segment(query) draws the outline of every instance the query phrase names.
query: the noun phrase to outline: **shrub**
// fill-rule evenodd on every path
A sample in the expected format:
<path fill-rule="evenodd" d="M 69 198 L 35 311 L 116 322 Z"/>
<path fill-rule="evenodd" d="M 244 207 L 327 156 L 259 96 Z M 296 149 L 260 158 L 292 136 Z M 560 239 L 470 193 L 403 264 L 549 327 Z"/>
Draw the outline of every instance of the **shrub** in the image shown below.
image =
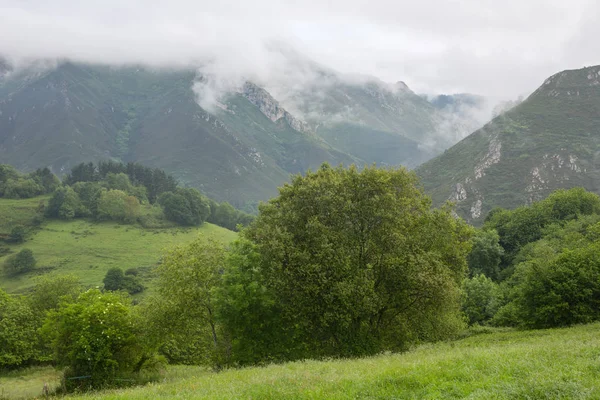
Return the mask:
<path fill-rule="evenodd" d="M 32 359 L 35 353 L 36 335 L 36 328 L 34 315 L 31 310 L 22 299 L 10 296 L 0 288 L 0 368 L 17 366 Z"/>
<path fill-rule="evenodd" d="M 24 273 L 29 271 L 33 269 L 36 265 L 36 261 L 32 251 L 29 249 L 23 249 L 16 254 L 11 256 L 5 261 L 4 267 L 6 275 L 16 275 Z"/>
<path fill-rule="evenodd" d="M 24 227 L 20 225 L 16 226 L 12 229 L 8 239 L 10 242 L 17 243 L 22 243 L 25 239 L 26 231 Z"/>
<path fill-rule="evenodd" d="M 488 322 L 495 314 L 501 304 L 500 298 L 501 294 L 498 285 L 489 278 L 482 274 L 479 274 L 470 279 L 465 280 L 463 284 L 464 297 L 462 307 L 464 313 L 467 318 L 470 325 L 477 324 L 482 324 Z"/>
<path fill-rule="evenodd" d="M 105 289 L 110 291 L 125 290 L 130 294 L 138 293 L 144 290 L 144 288 L 134 275 L 132 274 L 125 275 L 121 269 L 117 267 L 108 270 L 103 281 Z"/>
<path fill-rule="evenodd" d="M 507 306 L 513 308 L 520 325 L 531 328 L 544 328 L 573 325 L 579 323 L 586 323 L 600 319 L 600 245 L 596 243 L 591 245 L 573 250 L 566 250 L 553 260 L 547 262 L 543 260 L 533 260 L 519 264 L 515 273 L 517 284 L 514 289 L 514 302 Z"/>
<path fill-rule="evenodd" d="M 148 357 L 140 338 L 140 331 L 133 316 L 129 299 L 120 294 L 107 292 L 103 293 L 94 288 L 81 294 L 74 303 L 64 303 L 56 310 L 50 311 L 42 329 L 43 336 L 51 342 L 57 364 L 62 367 L 66 367 L 64 378 L 79 376 L 89 376 L 89 378 L 78 380 L 64 380 L 68 391 L 77 388 L 97 388 L 109 386 L 118 386 L 118 377 L 127 376 L 137 371 Z"/>

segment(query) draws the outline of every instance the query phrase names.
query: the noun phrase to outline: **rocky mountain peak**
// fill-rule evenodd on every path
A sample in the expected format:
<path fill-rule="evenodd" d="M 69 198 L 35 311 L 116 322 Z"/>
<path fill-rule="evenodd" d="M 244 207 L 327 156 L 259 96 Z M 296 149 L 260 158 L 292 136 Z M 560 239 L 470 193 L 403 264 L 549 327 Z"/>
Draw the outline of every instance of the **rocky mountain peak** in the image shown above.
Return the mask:
<path fill-rule="evenodd" d="M 282 119 L 286 121 L 294 130 L 307 133 L 311 131 L 309 125 L 305 122 L 295 117 L 285 110 L 271 94 L 262 88 L 250 82 L 245 82 L 240 90 L 240 94 L 253 104 L 269 119 L 274 122 L 280 121 Z"/>

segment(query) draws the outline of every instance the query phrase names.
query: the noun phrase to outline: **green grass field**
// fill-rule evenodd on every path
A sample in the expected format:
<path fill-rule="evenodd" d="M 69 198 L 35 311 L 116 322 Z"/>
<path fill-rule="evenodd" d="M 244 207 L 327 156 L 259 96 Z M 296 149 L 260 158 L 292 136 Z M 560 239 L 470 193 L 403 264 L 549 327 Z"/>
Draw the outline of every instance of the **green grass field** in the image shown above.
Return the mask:
<path fill-rule="evenodd" d="M 9 234 L 12 228 L 18 225 L 28 226 L 32 224 L 32 221 L 41 202 L 46 202 L 50 196 L 41 196 L 28 199 L 6 199 L 0 198 L 0 234 Z"/>
<path fill-rule="evenodd" d="M 63 221 L 50 220 L 46 222 L 21 245 L 7 245 L 13 253 L 27 247 L 32 250 L 37 261 L 36 269 L 29 273 L 13 278 L 0 275 L 0 287 L 10 293 L 18 293 L 26 290 L 35 284 L 35 277 L 41 274 L 72 274 L 80 277 L 84 285 L 101 285 L 106 271 L 112 267 L 119 267 L 124 270 L 134 267 L 148 267 L 156 264 L 165 250 L 177 244 L 186 243 L 196 238 L 199 234 L 228 242 L 236 237 L 236 233 L 211 224 L 204 224 L 198 228 L 174 228 L 149 230 L 136 226 L 119 224 L 111 222 L 96 223 L 85 220 Z M 8 256 L 4 255 L 0 260 L 0 266 Z"/>
<path fill-rule="evenodd" d="M 371 399 L 600 399 L 600 323 L 587 325 L 563 329 L 528 331 L 492 330 L 455 341 L 420 346 L 406 353 L 353 360 L 296 362 L 259 368 L 250 368 L 214 373 L 199 367 L 170 366 L 161 382 L 135 388 L 92 393 L 71 398 L 97 399 Z M 8 384 L 5 378 L 0 383 Z"/>

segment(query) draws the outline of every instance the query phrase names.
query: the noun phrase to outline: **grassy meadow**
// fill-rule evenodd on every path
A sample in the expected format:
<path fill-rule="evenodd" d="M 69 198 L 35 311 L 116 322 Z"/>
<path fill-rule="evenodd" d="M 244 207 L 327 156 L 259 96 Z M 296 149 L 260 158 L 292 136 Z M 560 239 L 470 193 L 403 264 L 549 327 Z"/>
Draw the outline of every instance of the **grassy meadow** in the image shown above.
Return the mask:
<path fill-rule="evenodd" d="M 159 382 L 140 387 L 70 396 L 75 399 L 355 399 L 594 399 L 600 398 L 600 323 L 561 329 L 526 331 L 483 329 L 472 331 L 468 337 L 453 341 L 423 345 L 403 354 L 389 354 L 354 360 L 308 361 L 241 369 L 215 373 L 200 367 L 188 366 L 170 366 Z M 21 382 L 14 378 L 0 378 L 0 385 L 14 384 L 12 391 L 19 393 Z M 42 369 L 31 373 L 49 375 L 51 371 Z M 41 392 L 41 387 L 30 393 L 34 396 Z M 56 379 L 49 384 L 57 385 Z"/>
<path fill-rule="evenodd" d="M 32 249 L 37 262 L 36 270 L 16 277 L 0 276 L 0 287 L 10 293 L 23 292 L 35 284 L 35 277 L 44 274 L 72 274 L 78 276 L 85 286 L 101 285 L 106 271 L 113 267 L 119 267 L 124 270 L 136 267 L 149 267 L 156 264 L 166 249 L 175 245 L 189 242 L 201 235 L 228 242 L 236 237 L 236 233 L 214 225 L 206 223 L 199 227 L 186 228 L 180 227 L 157 229 L 147 229 L 133 225 L 124 225 L 113 222 L 96 222 L 80 219 L 69 221 L 47 220 L 38 228 L 34 229 L 25 242 L 17 245 L 4 245 L 13 254 L 24 248 Z M 0 230 L 7 231 L 6 227 L 18 221 L 25 221 L 32 218 L 41 198 L 25 200 L 10 200 L 0 199 Z M 150 268 L 142 268 L 142 278 L 148 278 Z M 8 256 L 2 255 L 0 259 L 0 266 Z"/>

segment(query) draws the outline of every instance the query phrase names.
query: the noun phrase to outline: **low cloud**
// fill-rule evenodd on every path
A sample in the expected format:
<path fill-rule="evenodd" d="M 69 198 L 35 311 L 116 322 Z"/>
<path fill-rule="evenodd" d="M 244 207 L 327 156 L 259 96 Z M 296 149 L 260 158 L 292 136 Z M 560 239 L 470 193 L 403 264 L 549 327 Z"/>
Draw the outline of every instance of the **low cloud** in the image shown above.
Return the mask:
<path fill-rule="evenodd" d="M 143 64 L 158 67 L 201 67 L 204 75 L 209 76 L 215 93 L 245 78 L 272 83 L 287 80 L 286 84 L 304 82 L 305 72 L 282 52 L 273 48 L 272 43 L 296 51 L 321 64 L 345 74 L 375 75 L 387 82 L 404 81 L 417 92 L 436 93 L 471 92 L 506 98 L 529 93 L 548 76 L 560 70 L 599 62 L 594 57 L 600 26 L 597 22 L 599 7 L 594 0 L 529 0 L 508 0 L 500 3 L 492 0 L 468 0 L 452 3 L 442 0 L 402 1 L 380 0 L 335 0 L 327 1 L 255 0 L 251 4 L 238 0 L 225 0 L 217 2 L 138 0 L 92 0 L 81 2 L 69 0 L 0 0 L 0 53 L 16 61 L 36 59 L 63 59 L 106 64 Z"/>

